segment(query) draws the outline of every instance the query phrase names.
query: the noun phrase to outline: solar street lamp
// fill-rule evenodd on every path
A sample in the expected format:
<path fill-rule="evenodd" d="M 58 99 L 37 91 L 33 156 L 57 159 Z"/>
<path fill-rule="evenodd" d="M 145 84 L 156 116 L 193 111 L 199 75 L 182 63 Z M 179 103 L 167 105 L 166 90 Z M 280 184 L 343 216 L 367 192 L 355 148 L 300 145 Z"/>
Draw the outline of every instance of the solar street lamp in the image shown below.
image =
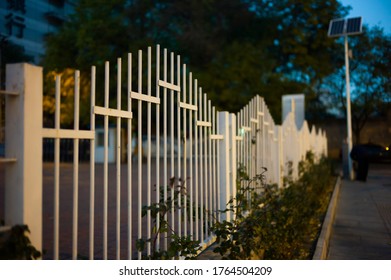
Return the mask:
<path fill-rule="evenodd" d="M 350 157 L 350 153 L 352 149 L 352 134 L 351 113 L 350 90 L 349 62 L 348 36 L 353 35 L 357 35 L 362 33 L 362 17 L 354 17 L 356 18 L 340 19 L 334 19 L 330 21 L 328 33 L 328 37 L 339 37 L 344 36 L 345 62 L 346 91 L 346 103 L 347 125 L 347 137 L 346 141 L 347 145 L 347 150 L 346 155 L 348 166 L 348 177 L 352 180 L 354 179 L 354 175 L 353 171 L 352 160 Z"/>

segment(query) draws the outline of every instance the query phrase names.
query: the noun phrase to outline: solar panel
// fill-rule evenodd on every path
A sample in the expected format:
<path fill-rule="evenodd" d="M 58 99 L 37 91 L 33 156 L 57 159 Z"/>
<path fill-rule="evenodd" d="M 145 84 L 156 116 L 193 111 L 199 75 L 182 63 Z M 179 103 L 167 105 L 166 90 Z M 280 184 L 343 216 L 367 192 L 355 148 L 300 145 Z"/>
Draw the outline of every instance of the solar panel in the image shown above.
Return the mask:
<path fill-rule="evenodd" d="M 355 18 L 351 18 L 347 20 L 347 24 L 346 33 L 348 35 L 358 34 L 362 32 L 362 19 L 361 17 L 357 17 Z"/>
<path fill-rule="evenodd" d="M 339 36 L 343 35 L 344 33 L 345 19 L 334 19 L 336 20 L 331 20 L 330 22 L 328 36 L 332 37 Z"/>
<path fill-rule="evenodd" d="M 349 35 L 353 35 L 362 33 L 362 17 L 354 17 L 356 18 L 342 19 L 335 19 L 330 21 L 329 29 L 328 34 L 329 37 L 335 37 Z"/>

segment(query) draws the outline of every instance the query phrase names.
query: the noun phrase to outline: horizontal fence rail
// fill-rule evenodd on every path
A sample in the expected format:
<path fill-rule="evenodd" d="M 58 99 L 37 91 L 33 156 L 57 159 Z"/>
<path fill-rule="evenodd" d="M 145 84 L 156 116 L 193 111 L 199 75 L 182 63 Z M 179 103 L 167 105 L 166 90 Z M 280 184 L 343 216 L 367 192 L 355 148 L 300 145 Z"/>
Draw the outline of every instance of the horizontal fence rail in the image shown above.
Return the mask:
<path fill-rule="evenodd" d="M 306 121 L 299 130 L 295 125 L 294 112 L 290 113 L 281 126 L 275 123 L 263 98 L 257 95 L 237 114 L 218 111 L 180 57 L 157 46 L 154 50 L 150 47 L 135 54 L 128 54 L 126 63 L 119 57 L 114 65 L 107 61 L 102 69 L 92 66 L 89 74 L 74 72 L 74 111 L 65 113 L 74 115 L 73 129 L 62 129 L 60 121 L 61 95 L 61 75 L 56 77 L 54 127 L 42 129 L 44 160 L 43 201 L 43 218 L 42 225 L 44 238 L 43 247 L 48 253 L 44 258 L 62 259 L 66 258 L 113 259 L 140 259 L 155 252 L 168 250 L 173 238 L 190 236 L 191 240 L 199 241 L 203 250 L 215 240 L 210 227 L 217 221 L 234 219 L 233 213 L 221 212 L 236 194 L 237 180 L 237 170 L 241 165 L 251 178 L 266 171 L 267 182 L 284 188 L 283 178 L 289 174 L 288 163 L 292 165 L 292 177 L 297 178 L 298 174 L 297 165 L 304 158 L 307 151 L 313 151 L 317 157 L 327 153 L 327 139 L 325 133 L 309 127 Z M 90 125 L 80 128 L 80 99 L 82 95 L 89 98 Z M 81 74 L 90 81 L 90 88 L 86 89 L 80 86 Z M 166 211 L 162 211 L 163 203 L 169 203 Z"/>

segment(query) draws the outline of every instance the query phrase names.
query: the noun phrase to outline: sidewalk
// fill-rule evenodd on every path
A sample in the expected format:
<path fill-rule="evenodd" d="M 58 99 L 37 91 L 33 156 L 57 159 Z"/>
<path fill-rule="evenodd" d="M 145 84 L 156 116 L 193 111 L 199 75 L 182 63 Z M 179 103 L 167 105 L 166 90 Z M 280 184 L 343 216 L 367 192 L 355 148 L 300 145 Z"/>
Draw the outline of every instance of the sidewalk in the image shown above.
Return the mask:
<path fill-rule="evenodd" d="M 367 182 L 351 181 L 343 180 L 339 195 L 335 218 L 329 242 L 328 259 L 333 260 L 391 260 L 391 164 L 370 164 Z"/>

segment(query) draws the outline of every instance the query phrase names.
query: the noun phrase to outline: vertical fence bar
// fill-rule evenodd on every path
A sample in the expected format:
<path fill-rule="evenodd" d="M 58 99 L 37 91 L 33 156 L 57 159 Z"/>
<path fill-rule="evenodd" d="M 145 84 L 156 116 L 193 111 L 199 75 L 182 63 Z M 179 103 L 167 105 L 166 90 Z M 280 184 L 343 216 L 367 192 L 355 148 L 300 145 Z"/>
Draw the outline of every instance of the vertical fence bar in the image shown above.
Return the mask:
<path fill-rule="evenodd" d="M 151 102 L 147 102 L 147 147 L 148 151 L 147 156 L 147 207 L 151 206 L 151 168 L 151 119 L 152 121 L 151 114 Z M 151 97 L 151 47 L 148 47 L 147 58 L 147 95 Z M 151 237 L 152 226 L 151 228 L 152 221 L 151 223 L 151 212 L 150 209 L 147 213 L 147 237 L 149 241 Z M 149 256 L 151 253 L 151 242 L 148 242 L 147 247 L 147 252 Z"/>
<path fill-rule="evenodd" d="M 212 132 L 212 113 L 211 102 L 212 101 L 208 100 L 208 120 L 211 124 L 208 128 L 208 168 L 209 173 L 208 180 L 209 178 L 208 187 L 208 203 L 209 203 L 207 216 L 208 218 L 207 224 L 208 226 L 207 232 L 208 236 L 210 236 L 209 227 L 212 223 L 213 205 L 212 200 L 213 202 L 213 183 L 212 185 L 213 180 L 212 179 L 214 174 L 212 172 L 213 169 L 212 164 L 212 141 L 211 136 Z M 206 99 L 206 94 L 205 97 Z"/>
<path fill-rule="evenodd" d="M 217 153 L 216 149 L 217 141 L 215 140 L 213 141 L 212 142 L 212 152 L 211 150 L 212 158 L 212 170 L 211 170 L 213 178 L 212 181 L 212 208 L 213 218 L 212 223 L 216 221 L 217 201 L 217 180 L 216 159 L 216 153 Z M 214 106 L 213 105 L 211 114 L 211 119 L 212 125 L 211 134 L 217 134 L 216 127 L 216 111 Z"/>
<path fill-rule="evenodd" d="M 261 100 L 259 96 L 257 94 L 256 99 L 256 118 L 258 122 L 257 125 L 257 146 L 256 150 L 257 170 L 257 174 L 260 174 L 262 169 L 261 156 L 261 129 L 262 122 L 261 110 L 260 102 Z"/>
<path fill-rule="evenodd" d="M 194 115 L 195 119 L 194 123 L 195 129 L 195 161 L 195 187 L 194 185 L 195 191 L 195 208 L 196 206 L 195 213 L 195 239 L 200 241 L 199 236 L 199 202 L 199 170 L 198 161 L 199 157 L 198 148 L 198 128 L 197 124 L 198 116 L 200 109 L 200 107 L 198 107 L 198 111 Z M 194 84 L 194 92 L 195 106 L 197 106 L 198 94 L 198 81 L 199 80 L 195 79 Z"/>
<path fill-rule="evenodd" d="M 168 154 L 167 139 L 167 121 L 168 123 L 167 116 L 167 91 L 166 87 L 164 87 L 163 92 L 163 97 L 164 101 L 163 108 L 164 112 L 163 123 L 164 148 L 164 178 L 163 182 L 164 186 L 164 201 L 167 201 L 167 196 L 168 170 L 167 166 L 168 162 L 167 155 Z M 163 64 L 163 77 L 164 81 L 167 81 L 167 49 L 164 49 Z M 164 234 L 164 249 L 167 250 L 168 246 L 168 234 L 166 231 Z M 164 217 L 164 220 L 167 221 L 167 212 Z"/>
<path fill-rule="evenodd" d="M 241 126 L 242 128 L 240 121 L 241 123 L 241 111 L 239 111 L 237 115 L 237 121 L 238 135 L 241 136 L 242 136 L 242 140 L 243 140 L 243 136 L 241 132 Z M 239 165 L 241 162 L 241 157 L 240 148 L 243 141 L 237 141 L 237 154 L 238 152 L 237 157 Z"/>
<path fill-rule="evenodd" d="M 199 130 L 200 132 L 200 151 L 199 155 L 200 159 L 199 162 L 200 166 L 200 170 L 199 174 L 200 178 L 200 183 L 199 187 L 200 193 L 200 239 L 202 243 L 204 240 L 204 179 L 204 175 L 203 171 L 205 170 L 203 165 L 204 161 L 203 162 L 204 150 L 204 145 L 203 132 L 204 130 L 201 126 Z M 202 93 L 202 89 L 200 86 L 199 91 L 199 105 L 200 103 L 199 112 L 199 120 L 202 121 L 203 119 L 203 109 L 202 107 L 204 106 L 203 102 Z"/>
<path fill-rule="evenodd" d="M 54 139 L 55 145 L 55 160 L 54 169 L 55 167 L 54 176 L 54 259 L 57 260 L 59 259 L 59 219 L 60 193 L 59 195 L 60 187 L 60 141 L 59 137 Z M 60 125 L 61 91 L 61 78 L 58 74 L 56 77 L 55 102 L 55 129 L 60 129 Z"/>
<path fill-rule="evenodd" d="M 188 216 L 187 203 L 188 185 L 187 176 L 187 124 L 187 111 L 188 110 L 184 109 L 183 120 L 183 137 L 182 141 L 183 145 L 183 156 L 184 166 L 183 183 L 185 188 L 184 209 L 184 220 L 183 218 L 184 224 L 183 231 L 186 236 L 188 234 L 187 227 L 188 229 L 188 224 L 187 220 Z M 186 94 L 187 94 L 186 64 L 183 64 L 183 69 L 182 73 L 183 77 L 183 102 L 187 102 Z"/>
<path fill-rule="evenodd" d="M 132 237 L 133 233 L 132 222 L 132 212 L 133 214 L 132 207 L 132 151 L 132 119 L 128 119 L 127 122 L 128 143 L 127 152 L 127 190 L 128 194 L 127 201 L 128 225 L 128 260 L 132 259 L 132 242 L 133 238 Z M 131 112 L 132 110 L 132 101 L 131 97 L 132 85 L 132 54 L 128 53 L 128 66 L 127 87 L 128 111 Z"/>
<path fill-rule="evenodd" d="M 116 211 L 116 259 L 118 260 L 120 259 L 121 237 L 120 231 L 121 229 L 121 174 L 121 118 L 117 116 L 116 131 L 116 139 L 117 143 L 116 152 L 116 188 L 117 192 Z M 121 77 L 122 73 L 122 61 L 120 57 L 117 60 L 117 109 L 121 111 L 121 91 L 122 81 Z"/>
<path fill-rule="evenodd" d="M 95 139 L 91 139 L 90 142 L 90 210 L 89 233 L 89 259 L 92 260 L 94 259 L 94 230 L 95 208 Z M 96 70 L 95 66 L 91 66 L 91 100 L 90 113 L 91 131 L 95 132 L 95 115 L 93 109 L 95 105 L 96 77 Z"/>
<path fill-rule="evenodd" d="M 247 165 L 247 173 L 250 177 L 251 175 L 251 154 L 252 136 L 252 132 L 250 118 L 250 105 L 249 103 L 246 107 L 246 119 L 247 127 L 249 127 L 248 137 L 247 146 L 247 159 L 246 157 Z"/>
<path fill-rule="evenodd" d="M 262 99 L 261 105 L 262 111 L 264 115 L 263 114 L 262 123 L 262 162 L 262 166 L 266 167 L 266 138 L 265 129 L 266 131 L 265 125 L 266 117 L 267 117 L 265 105 L 265 101 L 263 100 Z"/>
<path fill-rule="evenodd" d="M 246 173 L 246 174 L 250 174 L 249 171 L 249 167 L 250 169 L 248 158 L 250 142 L 251 136 L 251 132 L 246 130 L 245 137 L 244 152 L 243 161 Z M 246 127 L 250 127 L 248 121 L 248 105 L 246 105 L 244 109 L 243 116 L 243 123 L 244 123 Z"/>
<path fill-rule="evenodd" d="M 138 99 L 138 216 L 138 239 L 142 239 L 142 101 Z M 139 50 L 138 55 L 138 92 L 141 93 L 142 91 L 142 52 L 143 51 Z M 138 253 L 138 258 L 141 259 L 142 257 L 142 253 L 140 250 Z"/>
<path fill-rule="evenodd" d="M 219 112 L 218 116 L 219 128 L 218 133 L 223 136 L 223 140 L 219 142 L 220 157 L 219 162 L 220 169 L 219 184 L 219 210 L 226 210 L 227 204 L 231 198 L 230 187 L 230 151 L 229 146 L 230 142 L 229 125 L 229 112 Z M 231 221 L 231 215 L 226 212 L 220 212 L 220 219 L 223 220 Z"/>
<path fill-rule="evenodd" d="M 242 108 L 239 113 L 238 118 L 238 126 L 240 133 L 240 134 L 242 137 L 242 141 L 239 142 L 238 153 L 238 161 L 243 168 L 244 164 L 244 148 L 246 141 L 246 132 L 244 128 L 244 122 L 243 118 L 244 114 L 244 108 Z M 241 187 L 243 186 L 241 182 Z"/>
<path fill-rule="evenodd" d="M 73 239 L 72 250 L 72 259 L 75 260 L 77 259 L 78 231 L 78 188 L 79 190 L 78 183 L 79 161 L 79 139 L 74 139 L 73 164 L 73 236 L 72 241 Z M 80 79 L 80 73 L 77 69 L 75 72 L 74 99 L 74 130 L 79 131 L 79 113 Z"/>
<path fill-rule="evenodd" d="M 190 181 L 190 200 L 189 198 L 190 206 L 189 216 L 190 228 L 190 232 L 192 240 L 194 240 L 194 223 L 193 219 L 194 217 L 193 213 L 194 209 L 193 207 L 194 197 L 194 191 L 193 164 L 193 127 L 195 122 L 194 121 L 194 115 L 197 114 L 193 111 L 190 111 L 189 118 L 189 163 L 190 175 L 189 173 L 190 178 L 189 183 Z M 189 74 L 189 103 L 193 103 L 193 79 L 191 71 Z"/>
<path fill-rule="evenodd" d="M 156 203 L 160 203 L 160 104 L 157 104 L 156 113 Z M 160 99 L 160 89 L 159 85 L 160 75 L 160 45 L 157 45 L 156 50 L 156 97 Z M 158 237 L 156 241 L 156 250 L 160 250 L 160 233 L 158 233 Z M 156 222 L 156 228 L 159 229 L 160 227 L 160 215 L 157 215 Z"/>
<path fill-rule="evenodd" d="M 216 144 L 216 150 L 217 164 L 216 168 L 217 168 L 216 172 L 217 176 L 216 184 L 217 191 L 216 189 L 217 194 L 216 198 L 217 202 L 217 207 L 216 212 L 217 210 L 217 221 L 221 223 L 221 214 L 220 210 L 222 210 L 221 199 L 220 201 L 221 194 L 221 190 L 220 192 L 221 186 L 221 181 L 220 160 L 221 162 L 220 153 L 220 144 Z M 216 112 L 216 131 L 215 129 L 216 134 L 220 134 L 220 123 L 219 116 L 220 116 L 219 112 Z"/>
<path fill-rule="evenodd" d="M 170 179 L 174 178 L 175 174 L 175 170 L 174 165 L 175 167 L 174 148 L 175 143 L 174 140 L 174 91 L 170 89 L 170 113 L 171 111 L 170 118 L 170 141 L 171 147 L 170 152 L 171 150 L 170 157 Z M 172 201 L 171 208 L 171 230 L 175 232 L 175 217 L 174 192 L 174 188 L 171 188 L 171 199 L 172 197 L 171 203 Z M 174 84 L 174 53 L 170 52 L 170 80 L 171 84 Z"/>
<path fill-rule="evenodd" d="M 278 187 L 281 188 L 283 187 L 283 175 L 284 157 L 283 147 L 282 143 L 283 135 L 282 125 L 280 125 L 276 128 L 278 129 L 278 157 L 277 164 L 278 162 L 277 169 L 278 183 Z"/>
<path fill-rule="evenodd" d="M 177 159 L 178 163 L 177 168 L 178 176 L 178 180 L 181 180 L 180 185 L 184 184 L 184 181 L 182 181 L 181 174 L 181 167 L 182 169 L 181 162 L 181 117 L 180 96 L 180 92 L 178 92 L 177 95 Z M 178 226 L 177 233 L 180 238 L 183 235 L 181 234 L 182 226 L 181 222 L 182 216 L 182 200 L 181 202 L 182 194 L 182 190 L 181 190 L 178 195 L 178 211 L 177 222 Z M 180 78 L 181 71 L 180 62 L 180 57 L 178 54 L 177 59 L 177 83 L 179 87 L 181 83 Z"/>
<path fill-rule="evenodd" d="M 205 211 L 203 211 L 204 213 L 204 232 L 205 236 L 204 239 L 206 239 L 208 235 L 208 231 L 209 229 L 208 225 L 209 219 L 208 220 L 209 208 L 209 200 L 208 196 L 209 186 L 209 174 L 210 167 L 208 163 L 209 146 L 208 135 L 208 130 L 209 132 L 208 126 L 204 126 L 204 170 L 205 174 L 204 179 L 204 207 Z M 208 110 L 207 97 L 205 93 L 203 94 L 204 112 L 204 119 L 207 123 L 208 121 Z"/>
<path fill-rule="evenodd" d="M 104 180 L 103 192 L 103 259 L 107 261 L 108 253 L 107 249 L 108 241 L 108 139 L 109 119 L 108 115 L 104 115 L 104 172 L 103 176 Z M 105 97 L 104 104 L 105 108 L 109 108 L 109 63 L 110 62 L 106 61 L 105 66 Z"/>
<path fill-rule="evenodd" d="M 174 152 L 175 148 L 174 131 L 174 91 L 170 89 L 170 113 L 171 111 L 170 118 L 170 132 L 171 138 L 170 136 L 171 148 L 171 156 L 170 154 L 171 163 L 170 167 L 171 167 L 170 177 L 174 179 L 175 173 L 175 161 Z M 171 227 L 172 231 L 175 231 L 175 215 L 174 194 L 174 188 L 171 188 L 171 221 Z M 170 53 L 170 81 L 173 85 L 174 83 L 174 53 Z"/>
<path fill-rule="evenodd" d="M 273 120 L 272 119 L 269 110 L 267 110 L 268 114 L 267 115 L 267 120 L 266 124 L 265 133 L 267 138 L 266 143 L 268 148 L 267 149 L 267 160 L 266 169 L 267 167 L 269 171 L 270 170 L 271 162 L 271 149 L 268 147 L 271 147 L 271 138 L 269 132 L 269 130 L 271 126 Z"/>
<path fill-rule="evenodd" d="M 235 144 L 236 140 L 236 115 L 231 113 L 229 116 L 230 134 L 230 179 L 231 189 L 230 193 L 232 198 L 235 197 L 237 188 L 236 189 L 237 169 L 236 146 Z M 234 200 L 234 206 L 237 206 L 237 202 L 238 201 Z"/>
<path fill-rule="evenodd" d="M 250 178 L 254 178 L 256 176 L 257 170 L 257 144 L 258 146 L 257 139 L 257 115 L 255 98 L 254 97 L 251 101 L 251 111 L 252 127 L 251 125 L 252 131 L 252 170 L 251 172 L 252 174 Z"/>
<path fill-rule="evenodd" d="M 259 111 L 259 96 L 255 96 L 254 99 L 254 119 L 256 120 L 255 127 L 256 128 L 255 133 L 256 140 L 255 157 L 255 175 L 260 173 L 261 171 L 261 166 L 259 157 L 260 137 L 260 125 L 261 125 L 260 121 L 260 117 L 258 113 Z"/>

